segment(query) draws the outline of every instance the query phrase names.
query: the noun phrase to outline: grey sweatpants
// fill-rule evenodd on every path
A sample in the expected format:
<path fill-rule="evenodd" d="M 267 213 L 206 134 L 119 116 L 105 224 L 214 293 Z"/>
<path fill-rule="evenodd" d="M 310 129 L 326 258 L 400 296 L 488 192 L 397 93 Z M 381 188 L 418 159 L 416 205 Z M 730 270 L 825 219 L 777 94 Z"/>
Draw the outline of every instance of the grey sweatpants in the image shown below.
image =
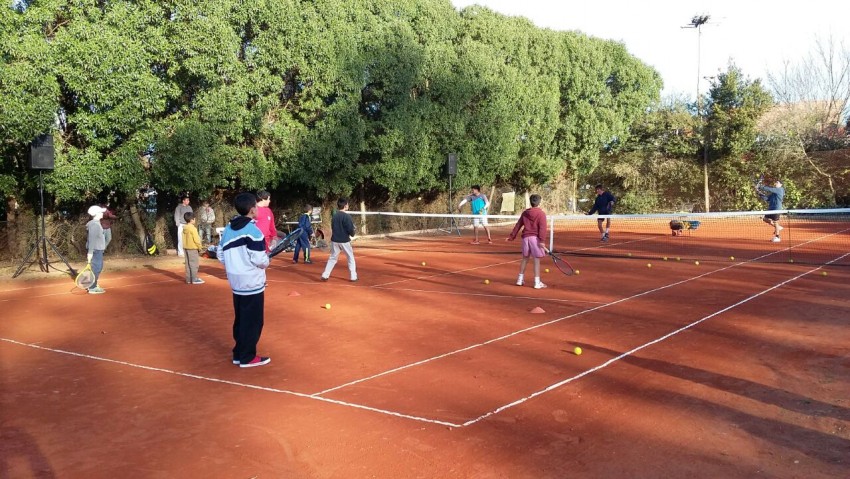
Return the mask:
<path fill-rule="evenodd" d="M 198 278 L 199 262 L 199 254 L 198 250 L 190 249 L 184 251 L 185 257 L 186 282 L 191 283 Z"/>
<path fill-rule="evenodd" d="M 350 271 L 350 280 L 354 281 L 358 279 L 356 270 L 356 266 L 353 249 L 350 242 L 341 243 L 331 242 L 330 247 L 330 255 L 325 269 L 321 277 L 328 279 L 337 262 L 340 251 L 344 252 L 347 258 L 349 273 Z"/>

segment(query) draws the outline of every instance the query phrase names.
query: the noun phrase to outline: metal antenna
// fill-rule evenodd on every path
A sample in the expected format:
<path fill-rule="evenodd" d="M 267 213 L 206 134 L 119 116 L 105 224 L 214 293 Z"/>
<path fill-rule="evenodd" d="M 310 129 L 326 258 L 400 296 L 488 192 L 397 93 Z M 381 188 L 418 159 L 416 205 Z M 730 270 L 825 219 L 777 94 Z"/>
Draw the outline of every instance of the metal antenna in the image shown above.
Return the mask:
<path fill-rule="evenodd" d="M 692 16 L 691 23 L 680 28 L 695 28 L 698 32 L 697 70 L 697 115 L 702 114 L 702 104 L 700 94 L 700 90 L 701 38 L 702 27 L 709 23 L 711 16 L 706 14 Z M 709 190 L 708 167 L 709 158 L 708 157 L 709 134 L 706 128 L 706 136 L 703 148 L 703 171 L 705 212 L 710 212 L 710 197 Z"/>
<path fill-rule="evenodd" d="M 681 27 L 682 28 L 690 28 L 697 29 L 698 33 L 697 65 L 697 90 L 696 88 L 698 108 L 700 103 L 699 92 L 700 94 L 700 77 L 701 55 L 701 36 L 702 26 L 708 24 L 711 16 L 707 14 L 700 15 L 694 15 L 689 24 Z"/>

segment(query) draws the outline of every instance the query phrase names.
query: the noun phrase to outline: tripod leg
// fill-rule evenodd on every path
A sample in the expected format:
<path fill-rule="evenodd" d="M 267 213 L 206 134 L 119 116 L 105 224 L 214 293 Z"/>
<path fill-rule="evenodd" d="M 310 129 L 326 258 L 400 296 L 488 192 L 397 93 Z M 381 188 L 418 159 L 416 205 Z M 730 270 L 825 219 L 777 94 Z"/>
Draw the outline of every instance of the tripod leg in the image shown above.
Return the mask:
<path fill-rule="evenodd" d="M 39 251 L 39 256 L 40 270 L 46 273 L 49 272 L 50 265 L 47 252 L 47 240 L 46 236 L 42 236 Z"/>
<path fill-rule="evenodd" d="M 16 271 L 11 278 L 14 278 L 21 274 L 25 267 L 32 264 L 32 261 L 28 262 L 33 253 L 35 252 L 39 245 L 40 244 L 36 241 L 32 246 L 26 255 Z"/>
<path fill-rule="evenodd" d="M 76 275 L 76 270 L 72 267 L 64 256 L 60 252 L 56 246 L 49 240 L 45 238 L 45 243 L 49 245 L 54 253 L 61 259 L 68 269 L 69 274 L 73 279 Z M 45 249 L 45 263 L 47 258 L 46 251 L 46 246 Z"/>

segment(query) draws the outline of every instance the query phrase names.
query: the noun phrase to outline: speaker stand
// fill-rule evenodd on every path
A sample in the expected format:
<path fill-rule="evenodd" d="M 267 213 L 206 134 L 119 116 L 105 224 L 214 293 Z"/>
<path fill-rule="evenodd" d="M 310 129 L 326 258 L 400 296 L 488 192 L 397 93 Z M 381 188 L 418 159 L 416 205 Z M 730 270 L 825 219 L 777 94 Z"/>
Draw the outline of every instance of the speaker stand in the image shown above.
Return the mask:
<path fill-rule="evenodd" d="M 44 212 L 43 181 L 42 171 L 39 171 L 40 219 L 41 226 L 36 225 L 36 238 L 33 243 L 28 252 L 12 277 L 13 278 L 17 277 L 28 267 L 37 261 L 42 272 L 48 273 L 51 267 L 58 271 L 62 271 L 49 263 L 47 247 L 49 245 L 51 249 L 64 263 L 68 269 L 67 273 L 72 277 L 76 276 L 76 272 L 70 265 L 66 259 L 59 251 L 57 247 L 46 237 L 46 233 Z M 38 256 L 31 260 L 34 253 Z"/>
<path fill-rule="evenodd" d="M 447 214 L 452 215 L 444 219 L 438 230 L 447 234 L 451 234 L 455 231 L 459 237 L 461 234 L 457 221 L 455 217 L 453 208 L 454 204 L 453 195 L 452 179 L 453 175 L 449 174 L 448 177 L 449 193 Z"/>

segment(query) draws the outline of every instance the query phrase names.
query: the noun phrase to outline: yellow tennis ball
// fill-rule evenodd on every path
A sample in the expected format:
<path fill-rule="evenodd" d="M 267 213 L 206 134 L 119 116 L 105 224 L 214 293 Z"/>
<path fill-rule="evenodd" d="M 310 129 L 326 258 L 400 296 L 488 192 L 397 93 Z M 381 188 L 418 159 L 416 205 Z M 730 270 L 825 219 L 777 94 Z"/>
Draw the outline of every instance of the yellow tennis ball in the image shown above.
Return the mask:
<path fill-rule="evenodd" d="M 668 260 L 668 257 L 664 256 L 666 257 L 663 257 L 663 260 L 666 261 Z"/>
<path fill-rule="evenodd" d="M 676 261 L 680 261 L 682 259 L 680 257 L 676 257 Z"/>
<path fill-rule="evenodd" d="M 651 263 L 647 263 L 647 267 L 650 268 L 652 267 L 652 264 Z"/>
<path fill-rule="evenodd" d="M 627 253 L 627 256 L 630 257 L 632 256 L 632 253 Z"/>
<path fill-rule="evenodd" d="M 551 272 L 550 271 L 549 268 L 546 268 L 545 271 L 547 273 Z"/>
<path fill-rule="evenodd" d="M 582 353 L 582 348 L 580 347 L 575 347 L 573 351 L 575 355 L 581 355 Z"/>
<path fill-rule="evenodd" d="M 735 257 L 734 256 L 730 256 L 730 260 L 735 260 Z"/>
<path fill-rule="evenodd" d="M 580 270 L 576 269 L 574 273 L 577 275 L 580 274 Z"/>
<path fill-rule="evenodd" d="M 490 284 L 490 280 L 489 279 L 485 279 L 484 282 L 484 284 Z"/>
<path fill-rule="evenodd" d="M 699 261 L 695 261 L 694 263 L 695 265 L 699 265 L 701 263 Z"/>
<path fill-rule="evenodd" d="M 422 267 L 423 266 L 426 266 L 426 262 L 422 261 L 424 262 L 421 262 Z"/>
<path fill-rule="evenodd" d="M 331 310 L 331 305 L 332 304 L 329 303 L 325 304 L 324 308 L 329 310 L 330 308 Z"/>
<path fill-rule="evenodd" d="M 820 274 L 822 274 L 822 276 L 827 276 L 827 273 L 828 272 L 824 271 Z"/>

